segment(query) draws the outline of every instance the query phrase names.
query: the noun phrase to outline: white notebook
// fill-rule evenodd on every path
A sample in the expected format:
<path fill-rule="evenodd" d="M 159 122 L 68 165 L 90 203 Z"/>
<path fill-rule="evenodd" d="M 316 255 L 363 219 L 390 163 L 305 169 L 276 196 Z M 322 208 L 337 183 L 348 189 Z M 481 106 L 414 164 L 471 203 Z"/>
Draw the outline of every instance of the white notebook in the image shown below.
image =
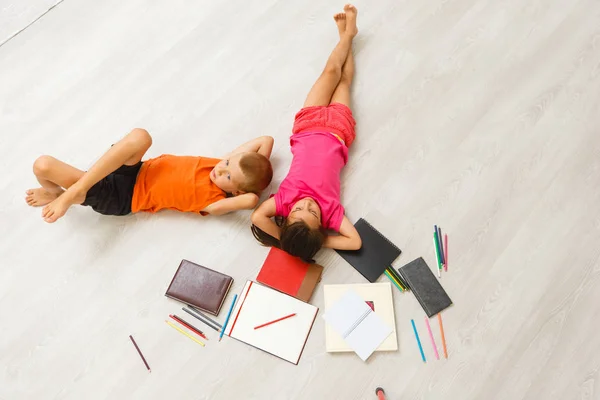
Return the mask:
<path fill-rule="evenodd" d="M 341 352 L 356 351 L 364 361 L 374 351 L 393 351 L 398 350 L 392 294 L 390 282 L 378 283 L 343 285 L 324 285 L 326 330 L 326 351 L 331 352 Z M 351 329 L 356 325 L 358 329 Z M 347 330 L 354 331 L 350 334 Z"/>
<path fill-rule="evenodd" d="M 237 301 L 225 330 L 225 334 L 297 365 L 317 314 L 318 308 L 288 295 L 252 281 L 247 281 Z M 297 314 L 294 316 L 257 329 L 254 328 L 291 314 Z"/>

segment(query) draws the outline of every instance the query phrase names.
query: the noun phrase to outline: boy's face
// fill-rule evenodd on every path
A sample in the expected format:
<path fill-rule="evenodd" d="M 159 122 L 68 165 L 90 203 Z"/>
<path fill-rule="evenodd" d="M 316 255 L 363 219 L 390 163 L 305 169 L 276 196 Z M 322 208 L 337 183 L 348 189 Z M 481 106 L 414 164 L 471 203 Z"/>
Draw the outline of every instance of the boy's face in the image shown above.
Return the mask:
<path fill-rule="evenodd" d="M 236 154 L 219 162 L 213 169 L 210 174 L 210 179 L 220 188 L 226 192 L 235 195 L 243 194 L 243 192 L 239 190 L 239 186 L 244 182 L 245 177 L 239 165 L 242 154 Z"/>

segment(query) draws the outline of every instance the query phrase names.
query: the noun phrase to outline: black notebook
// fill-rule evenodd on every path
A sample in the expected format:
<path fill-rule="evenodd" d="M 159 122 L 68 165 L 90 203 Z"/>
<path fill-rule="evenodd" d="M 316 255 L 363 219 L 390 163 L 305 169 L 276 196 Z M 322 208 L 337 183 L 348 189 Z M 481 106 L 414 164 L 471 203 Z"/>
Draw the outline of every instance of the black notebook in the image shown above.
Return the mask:
<path fill-rule="evenodd" d="M 355 226 L 362 240 L 362 245 L 361 249 L 355 251 L 343 250 L 336 250 L 340 256 L 350 264 L 370 282 L 375 282 L 383 273 L 387 267 L 391 266 L 393 261 L 401 254 L 401 250 L 384 236 L 365 220 L 361 218 L 356 222 Z"/>
<path fill-rule="evenodd" d="M 409 286 L 427 315 L 429 317 L 431 317 L 453 304 L 451 300 L 423 258 L 419 258 L 398 269 L 400 274 Z"/>

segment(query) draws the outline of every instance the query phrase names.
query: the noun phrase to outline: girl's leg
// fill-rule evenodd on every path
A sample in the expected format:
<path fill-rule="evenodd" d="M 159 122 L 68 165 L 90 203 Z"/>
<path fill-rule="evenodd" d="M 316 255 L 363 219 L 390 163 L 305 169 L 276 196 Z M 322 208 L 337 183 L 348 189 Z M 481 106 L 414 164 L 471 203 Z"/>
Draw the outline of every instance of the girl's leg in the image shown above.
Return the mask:
<path fill-rule="evenodd" d="M 110 148 L 98 161 L 61 195 L 45 207 L 42 212 L 42 216 L 46 222 L 54 222 L 65 214 L 69 207 L 74 204 L 81 204 L 85 199 L 87 191 L 95 184 L 108 175 L 123 165 L 134 165 L 138 163 L 151 145 L 152 139 L 146 130 L 140 129 L 134 129 L 126 136 Z"/>
<path fill-rule="evenodd" d="M 351 97 L 350 94 L 351 84 L 353 79 L 354 73 L 354 59 L 352 49 L 350 49 L 345 63 L 343 67 L 340 81 L 333 94 L 331 99 L 331 103 L 340 103 L 345 105 L 350 108 L 350 101 Z"/>
<path fill-rule="evenodd" d="M 345 105 L 350 108 L 350 89 L 354 74 L 354 60 L 352 48 L 350 48 L 342 68 L 340 81 L 334 91 L 331 99 L 331 103 L 340 103 Z M 346 5 L 344 8 L 345 13 L 340 15 L 344 15 L 346 20 L 352 20 L 356 21 L 356 15 L 357 11 L 355 7 L 351 5 Z M 340 29 L 340 36 L 342 35 L 342 31 Z M 337 28 L 340 28 L 339 23 Z"/>
<path fill-rule="evenodd" d="M 353 38 L 358 32 L 356 26 L 356 8 L 347 4 L 344 9 L 349 8 L 350 12 L 336 14 L 334 18 L 340 32 L 340 40 L 332 52 L 323 71 L 311 89 L 304 103 L 304 107 L 315 106 L 326 106 L 330 104 L 332 96 L 341 79 L 342 73 L 342 68 L 351 48 Z M 343 34 L 341 27 L 343 25 Z"/>
<path fill-rule="evenodd" d="M 28 205 L 36 207 L 46 205 L 55 199 L 63 193 L 63 188 L 68 188 L 76 182 L 83 176 L 84 172 L 51 156 L 44 155 L 39 157 L 33 164 L 33 170 L 36 177 L 41 186 L 40 188 L 30 189 L 26 192 L 26 201 Z"/>

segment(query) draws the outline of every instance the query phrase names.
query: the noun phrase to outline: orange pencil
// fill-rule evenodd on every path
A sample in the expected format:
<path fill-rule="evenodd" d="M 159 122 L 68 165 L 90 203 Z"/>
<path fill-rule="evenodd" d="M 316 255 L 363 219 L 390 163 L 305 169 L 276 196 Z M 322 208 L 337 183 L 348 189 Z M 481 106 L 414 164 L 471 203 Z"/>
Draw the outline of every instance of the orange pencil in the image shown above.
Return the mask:
<path fill-rule="evenodd" d="M 444 332 L 441 316 L 441 312 L 437 314 L 438 318 L 439 325 L 441 334 L 441 338 L 443 347 L 444 355 L 447 360 L 448 357 L 447 350 Z"/>

